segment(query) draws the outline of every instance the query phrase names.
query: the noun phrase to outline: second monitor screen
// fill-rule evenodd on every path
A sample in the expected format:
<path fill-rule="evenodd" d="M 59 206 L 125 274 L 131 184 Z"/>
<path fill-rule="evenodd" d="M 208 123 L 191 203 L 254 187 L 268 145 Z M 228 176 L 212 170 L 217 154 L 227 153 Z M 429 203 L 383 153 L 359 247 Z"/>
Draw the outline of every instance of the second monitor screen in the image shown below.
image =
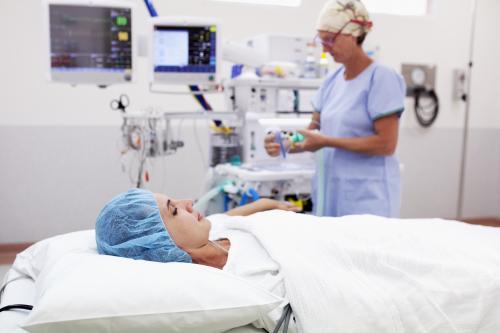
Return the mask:
<path fill-rule="evenodd" d="M 216 69 L 216 26 L 190 27 L 156 26 L 154 32 L 154 72 L 161 72 L 215 73 Z"/>

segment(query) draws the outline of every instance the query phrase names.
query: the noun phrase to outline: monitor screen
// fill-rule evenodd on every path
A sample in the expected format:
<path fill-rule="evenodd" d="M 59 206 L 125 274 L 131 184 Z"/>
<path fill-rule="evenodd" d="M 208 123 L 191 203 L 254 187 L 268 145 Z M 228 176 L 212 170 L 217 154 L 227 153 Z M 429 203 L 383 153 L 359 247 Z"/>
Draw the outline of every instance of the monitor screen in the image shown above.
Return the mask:
<path fill-rule="evenodd" d="M 56 4 L 49 4 L 50 65 L 53 79 L 76 81 L 102 83 L 110 83 L 130 80 L 132 67 L 132 17 L 131 8 Z"/>
<path fill-rule="evenodd" d="M 159 78 L 166 73 L 167 80 L 177 78 L 182 81 L 182 76 L 192 78 L 197 77 L 201 81 L 214 81 L 217 68 L 217 29 L 215 25 L 193 26 L 155 25 L 153 33 L 153 63 L 155 76 Z M 169 77 L 168 74 L 174 74 Z"/>

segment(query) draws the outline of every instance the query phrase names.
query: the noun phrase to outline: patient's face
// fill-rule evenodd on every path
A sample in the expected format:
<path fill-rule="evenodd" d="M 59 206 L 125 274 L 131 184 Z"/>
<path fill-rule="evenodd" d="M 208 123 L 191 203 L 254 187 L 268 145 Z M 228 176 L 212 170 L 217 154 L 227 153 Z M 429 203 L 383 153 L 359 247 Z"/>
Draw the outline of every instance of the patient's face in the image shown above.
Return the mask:
<path fill-rule="evenodd" d="M 196 249 L 207 244 L 211 225 L 209 221 L 201 214 L 192 208 L 192 200 L 182 200 L 174 199 L 163 194 L 155 193 L 154 195 L 160 210 L 160 214 L 167 229 L 177 246 L 184 250 Z"/>

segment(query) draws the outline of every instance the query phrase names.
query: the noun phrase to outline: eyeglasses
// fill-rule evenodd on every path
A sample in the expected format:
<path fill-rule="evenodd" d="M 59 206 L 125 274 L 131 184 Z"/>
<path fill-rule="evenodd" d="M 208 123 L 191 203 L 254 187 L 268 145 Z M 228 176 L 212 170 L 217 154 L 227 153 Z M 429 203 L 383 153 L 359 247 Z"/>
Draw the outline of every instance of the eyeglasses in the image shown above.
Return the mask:
<path fill-rule="evenodd" d="M 313 42 L 315 45 L 319 45 L 320 44 L 324 47 L 329 47 L 333 46 L 334 43 L 336 38 L 340 35 L 340 31 L 339 33 L 335 33 L 331 38 L 325 39 L 320 37 L 319 33 L 314 37 Z"/>
<path fill-rule="evenodd" d="M 361 25 L 363 27 L 369 28 L 374 24 L 370 21 L 365 21 L 353 19 L 343 25 L 340 30 L 336 33 L 331 33 L 334 35 L 330 38 L 326 39 L 321 38 L 319 34 L 319 33 L 314 37 L 313 42 L 316 45 L 320 44 L 324 46 L 325 47 L 329 47 L 333 46 L 334 43 L 338 36 L 342 34 L 342 32 L 346 27 L 349 23 L 353 23 Z"/>

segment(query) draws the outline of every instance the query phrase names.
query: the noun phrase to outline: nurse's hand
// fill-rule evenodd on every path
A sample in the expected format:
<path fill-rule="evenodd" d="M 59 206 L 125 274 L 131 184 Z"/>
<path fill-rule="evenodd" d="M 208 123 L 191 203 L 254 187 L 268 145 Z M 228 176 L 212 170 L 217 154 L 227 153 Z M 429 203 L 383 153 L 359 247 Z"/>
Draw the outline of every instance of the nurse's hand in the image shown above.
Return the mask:
<path fill-rule="evenodd" d="M 326 146 L 326 136 L 322 134 L 316 130 L 299 130 L 298 132 L 304 136 L 304 140 L 300 142 L 295 144 L 298 149 L 305 151 L 314 152 Z"/>
<path fill-rule="evenodd" d="M 279 156 L 280 152 L 280 144 L 275 142 L 275 135 L 274 133 L 270 133 L 265 136 L 264 142 L 264 146 L 266 151 L 269 156 L 275 157 Z"/>

